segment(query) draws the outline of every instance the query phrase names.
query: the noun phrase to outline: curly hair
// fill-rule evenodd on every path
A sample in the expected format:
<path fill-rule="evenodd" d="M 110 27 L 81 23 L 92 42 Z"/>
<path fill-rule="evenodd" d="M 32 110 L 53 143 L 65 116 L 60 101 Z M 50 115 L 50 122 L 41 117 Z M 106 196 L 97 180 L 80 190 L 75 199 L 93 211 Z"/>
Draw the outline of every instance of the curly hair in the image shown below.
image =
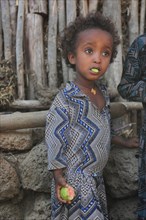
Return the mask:
<path fill-rule="evenodd" d="M 113 49 L 111 58 L 110 63 L 112 63 L 117 54 L 117 47 L 120 43 L 120 39 L 117 31 L 113 22 L 107 17 L 98 12 L 90 12 L 86 17 L 80 16 L 75 18 L 74 22 L 71 22 L 68 27 L 67 27 L 61 32 L 60 37 L 59 46 L 61 50 L 62 56 L 64 58 L 67 65 L 75 70 L 75 66 L 69 62 L 68 57 L 68 55 L 70 52 L 75 54 L 76 44 L 77 38 L 79 33 L 85 30 L 95 28 L 100 29 L 106 31 L 111 34 L 111 35 L 113 39 Z"/>

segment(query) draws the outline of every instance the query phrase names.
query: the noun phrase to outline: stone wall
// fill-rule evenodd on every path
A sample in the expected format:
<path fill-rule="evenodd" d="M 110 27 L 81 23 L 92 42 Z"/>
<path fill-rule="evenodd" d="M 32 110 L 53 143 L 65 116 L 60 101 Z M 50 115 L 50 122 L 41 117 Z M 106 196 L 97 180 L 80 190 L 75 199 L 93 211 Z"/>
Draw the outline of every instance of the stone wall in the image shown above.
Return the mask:
<path fill-rule="evenodd" d="M 25 129 L 14 131 L 1 132 L 0 139 L 0 147 L 1 151 L 0 158 L 0 220 L 50 220 L 50 190 L 51 174 L 47 169 L 47 150 L 44 141 L 44 128 L 36 128 L 34 129 Z M 137 185 L 138 161 L 137 157 L 138 153 L 138 149 L 128 149 L 117 146 L 113 146 L 111 150 L 109 161 L 105 169 L 104 174 L 108 200 L 109 212 L 112 220 L 136 220 L 135 212 L 137 205 Z M 130 123 L 129 116 L 123 116 L 125 117 L 114 121 L 115 127 L 121 127 L 125 124 Z"/>

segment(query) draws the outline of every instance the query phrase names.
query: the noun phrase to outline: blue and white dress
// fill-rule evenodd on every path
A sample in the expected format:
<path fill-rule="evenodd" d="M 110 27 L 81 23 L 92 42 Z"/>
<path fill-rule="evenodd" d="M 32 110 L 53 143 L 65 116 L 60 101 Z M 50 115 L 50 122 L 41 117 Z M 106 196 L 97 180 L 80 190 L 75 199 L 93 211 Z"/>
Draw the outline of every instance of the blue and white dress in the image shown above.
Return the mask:
<path fill-rule="evenodd" d="M 108 159 L 110 150 L 111 140 L 111 130 L 109 106 L 109 98 L 107 94 L 105 86 L 99 86 L 106 100 L 106 105 L 101 111 L 90 101 L 89 97 L 82 93 L 82 92 L 73 82 L 69 82 L 64 89 L 61 90 L 57 95 L 47 115 L 45 140 L 48 150 L 48 169 L 51 170 L 64 168 L 64 174 L 68 183 L 75 188 L 76 196 L 71 204 L 63 204 L 59 202 L 55 196 L 54 184 L 52 181 L 52 193 L 51 197 L 52 205 L 52 210 L 51 219 L 54 220 L 109 220 L 108 219 L 105 188 L 102 173 Z"/>
<path fill-rule="evenodd" d="M 118 90 L 122 97 L 131 101 L 139 101 L 143 103 L 144 111 L 144 120 L 140 135 L 140 142 L 139 163 L 139 181 L 138 196 L 139 198 L 137 214 L 138 212 L 138 220 L 146 220 L 146 34 L 144 34 L 135 39 L 134 41 L 130 47 L 128 51 L 124 65 L 123 74 L 121 81 L 118 87 Z"/>

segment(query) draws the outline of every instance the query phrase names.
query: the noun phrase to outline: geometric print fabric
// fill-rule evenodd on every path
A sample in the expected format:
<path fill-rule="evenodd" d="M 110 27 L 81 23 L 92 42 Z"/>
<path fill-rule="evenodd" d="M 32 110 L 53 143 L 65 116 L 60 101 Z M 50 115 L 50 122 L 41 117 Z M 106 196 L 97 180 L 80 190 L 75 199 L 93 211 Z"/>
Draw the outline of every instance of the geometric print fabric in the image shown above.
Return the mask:
<path fill-rule="evenodd" d="M 107 220 L 108 218 L 107 212 L 106 197 L 102 173 L 103 169 L 107 162 L 109 154 L 111 141 L 109 103 L 109 99 L 105 87 L 98 85 L 103 93 L 106 100 L 106 106 L 100 111 L 80 89 L 73 82 L 69 82 L 64 89 L 61 90 L 57 95 L 47 115 L 46 131 L 45 135 L 47 148 L 48 148 L 48 169 L 51 170 L 64 168 L 64 174 L 68 184 L 72 185 L 76 192 L 76 196 L 72 203 L 68 205 L 66 204 L 62 204 L 56 199 L 55 194 L 54 184 L 52 181 L 52 193 L 51 197 L 52 203 L 52 220 L 67 220 L 65 219 L 74 220 L 76 219 L 81 220 Z"/>

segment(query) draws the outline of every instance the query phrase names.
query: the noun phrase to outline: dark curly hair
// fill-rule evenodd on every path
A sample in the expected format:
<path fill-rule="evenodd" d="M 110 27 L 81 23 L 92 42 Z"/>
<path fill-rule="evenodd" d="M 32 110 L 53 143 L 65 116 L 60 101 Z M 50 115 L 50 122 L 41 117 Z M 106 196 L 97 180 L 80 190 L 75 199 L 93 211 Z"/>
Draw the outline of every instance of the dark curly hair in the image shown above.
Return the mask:
<path fill-rule="evenodd" d="M 85 30 L 94 28 L 98 28 L 108 32 L 109 33 L 110 33 L 113 38 L 113 50 L 111 58 L 110 63 L 112 63 L 117 54 L 117 47 L 120 43 L 120 39 L 117 31 L 113 22 L 107 17 L 98 12 L 90 12 L 86 17 L 80 16 L 75 18 L 74 22 L 71 22 L 68 27 L 66 27 L 60 35 L 59 44 L 59 49 L 61 49 L 62 57 L 64 58 L 67 65 L 75 70 L 75 66 L 71 64 L 70 63 L 68 59 L 68 55 L 70 52 L 75 54 L 76 44 L 77 38 L 79 33 Z"/>

